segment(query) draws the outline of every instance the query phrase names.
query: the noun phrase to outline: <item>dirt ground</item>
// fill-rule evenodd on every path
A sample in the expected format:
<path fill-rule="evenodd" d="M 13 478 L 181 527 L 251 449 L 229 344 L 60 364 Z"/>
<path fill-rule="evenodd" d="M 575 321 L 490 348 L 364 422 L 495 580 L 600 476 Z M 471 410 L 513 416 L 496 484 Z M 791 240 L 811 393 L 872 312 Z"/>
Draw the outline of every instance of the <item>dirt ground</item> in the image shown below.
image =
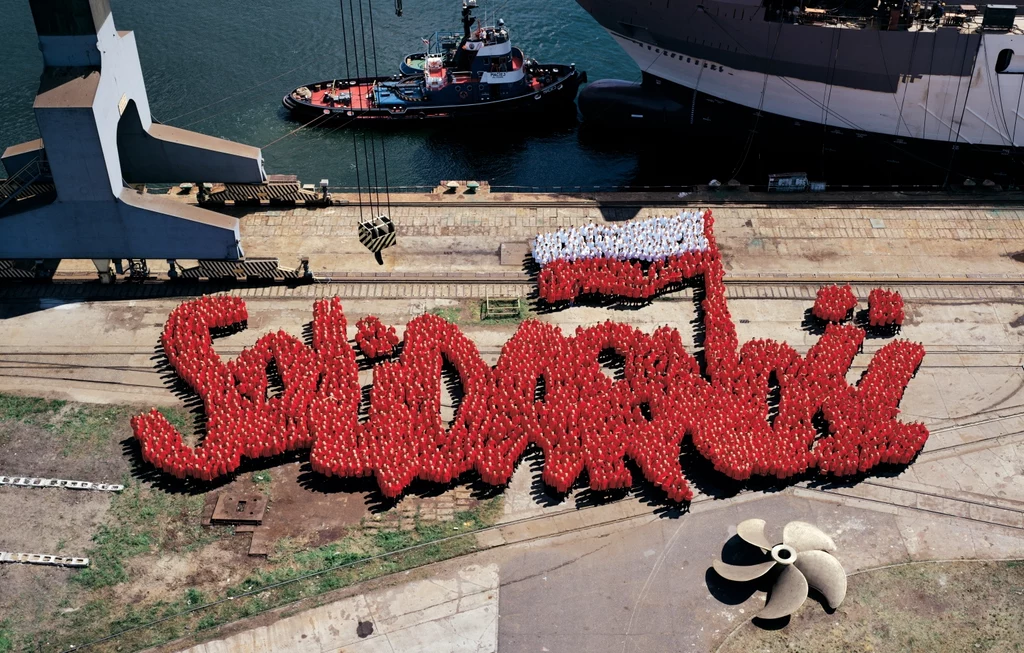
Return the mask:
<path fill-rule="evenodd" d="M 382 497 L 372 480 L 334 481 L 311 472 L 306 452 L 259 463 L 235 474 L 229 482 L 204 486 L 183 483 L 159 473 L 141 461 L 129 424 L 129 417 L 145 408 L 42 401 L 0 395 L 0 474 L 127 484 L 123 494 L 0 486 L 0 551 L 91 556 L 94 564 L 85 572 L 29 565 L 0 565 L 0 628 L 15 632 L 17 650 L 47 650 L 46 629 L 74 630 L 79 622 L 116 621 L 131 606 L 179 605 L 185 596 L 220 596 L 252 575 L 288 562 L 288 555 L 337 542 L 352 532 L 375 534 L 379 530 L 411 530 L 416 523 L 444 521 L 481 503 L 469 487 L 417 487 L 397 504 Z M 255 533 L 233 533 L 232 526 L 201 526 L 221 493 L 264 493 L 270 498 L 263 524 Z M 182 407 L 167 409 L 169 419 L 183 425 L 193 421 Z M 252 537 L 260 538 L 270 556 L 249 556 Z"/>
<path fill-rule="evenodd" d="M 1024 562 L 955 562 L 912 564 L 849 576 L 847 598 L 834 614 L 828 614 L 817 601 L 810 598 L 782 629 L 767 629 L 750 622 L 743 625 L 718 649 L 720 653 L 771 653 L 782 650 L 788 653 L 865 652 L 940 652 L 1004 652 L 1024 650 Z"/>

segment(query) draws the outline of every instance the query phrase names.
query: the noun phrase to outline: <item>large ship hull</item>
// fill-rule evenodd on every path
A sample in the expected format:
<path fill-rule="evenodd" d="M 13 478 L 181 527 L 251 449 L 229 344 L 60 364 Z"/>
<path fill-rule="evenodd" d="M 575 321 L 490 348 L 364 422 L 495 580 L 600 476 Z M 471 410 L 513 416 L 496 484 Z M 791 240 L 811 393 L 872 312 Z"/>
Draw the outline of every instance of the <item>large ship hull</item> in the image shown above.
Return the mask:
<path fill-rule="evenodd" d="M 1024 35 L 962 30 L 951 28 L 887 31 L 819 25 L 799 25 L 765 20 L 765 8 L 757 4 L 708 0 L 674 0 L 668 3 L 635 3 L 624 0 L 579 0 L 644 72 L 651 76 L 756 111 L 829 127 L 906 139 L 1010 148 L 1024 148 L 1024 72 L 1015 66 L 997 73 L 1000 55 L 1010 49 L 1019 58 L 1024 51 Z"/>

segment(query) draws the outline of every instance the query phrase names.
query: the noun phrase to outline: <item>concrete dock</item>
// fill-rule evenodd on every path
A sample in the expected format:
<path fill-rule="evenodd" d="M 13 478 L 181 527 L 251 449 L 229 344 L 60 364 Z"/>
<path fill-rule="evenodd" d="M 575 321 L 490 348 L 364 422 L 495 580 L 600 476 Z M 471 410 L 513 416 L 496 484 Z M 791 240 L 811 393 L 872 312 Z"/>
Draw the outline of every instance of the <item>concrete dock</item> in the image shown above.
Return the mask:
<path fill-rule="evenodd" d="M 606 505 L 591 505 L 580 492 L 555 505 L 537 502 L 533 469 L 521 464 L 506 493 L 502 525 L 479 535 L 484 552 L 376 585 L 345 590 L 317 613 L 268 615 L 251 624 L 243 623 L 196 651 L 241 651 L 271 642 L 282 650 L 412 650 L 533 651 L 710 650 L 761 604 L 760 594 L 730 605 L 717 600 L 706 585 L 705 570 L 738 520 L 764 516 L 776 529 L 792 518 L 816 522 L 834 537 L 847 572 L 912 561 L 957 558 L 992 559 L 1024 557 L 1024 214 L 1024 204 L 951 201 L 910 206 L 862 200 L 824 205 L 661 198 L 656 202 L 546 196 L 463 198 L 426 195 L 397 200 L 390 213 L 400 229 L 397 247 L 385 250 L 381 267 L 356 239 L 361 206 L 226 208 L 241 217 L 244 248 L 248 256 L 308 257 L 318 281 L 310 284 L 80 283 L 71 267 L 55 283 L 0 285 L 0 391 L 143 406 L 180 404 L 153 362 L 159 334 L 168 313 L 181 300 L 203 292 L 226 292 L 246 298 L 250 316 L 247 330 L 215 341 L 221 356 L 232 357 L 271 329 L 301 335 L 316 297 L 341 295 L 350 324 L 371 312 L 398 329 L 422 311 L 463 307 L 489 296 L 528 296 L 533 286 L 523 267 L 527 241 L 538 232 L 594 221 L 615 222 L 710 205 L 727 273 L 727 293 L 741 341 L 773 337 L 804 353 L 818 338 L 800 327 L 818 286 L 851 281 L 863 307 L 868 290 L 881 285 L 902 292 L 909 317 L 900 336 L 925 345 L 926 359 L 901 404 L 903 419 L 925 422 L 932 434 L 920 458 L 898 476 L 873 478 L 850 487 L 801 484 L 776 493 L 744 492 L 728 499 L 698 492 L 689 514 L 673 513 L 639 495 Z M 537 317 L 567 330 L 612 318 L 650 331 L 664 324 L 678 326 L 689 349 L 694 308 L 689 291 L 678 291 L 632 311 L 581 305 Z M 516 325 L 469 321 L 459 325 L 492 364 Z M 850 372 L 856 377 L 885 340 L 868 340 Z M 370 619 L 378 636 L 357 641 L 349 625 Z M 336 614 L 345 631 L 325 632 L 315 615 Z M 487 570 L 486 582 L 475 584 L 481 569 Z M 435 578 L 445 591 L 422 580 Z"/>

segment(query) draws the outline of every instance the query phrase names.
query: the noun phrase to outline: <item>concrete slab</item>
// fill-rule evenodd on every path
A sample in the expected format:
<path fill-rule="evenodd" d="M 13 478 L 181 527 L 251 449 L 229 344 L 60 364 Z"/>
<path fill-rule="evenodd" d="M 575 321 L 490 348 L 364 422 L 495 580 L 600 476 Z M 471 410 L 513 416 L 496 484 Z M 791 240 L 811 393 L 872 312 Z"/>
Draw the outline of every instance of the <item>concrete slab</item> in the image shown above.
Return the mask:
<path fill-rule="evenodd" d="M 453 576 L 416 581 L 388 589 L 352 597 L 281 619 L 271 624 L 186 649 L 184 653 L 325 653 L 339 651 L 365 653 L 404 653 L 412 651 L 450 651 L 462 653 L 493 653 L 497 647 L 498 566 L 485 564 L 469 566 L 456 571 Z M 372 624 L 373 632 L 362 638 L 356 631 L 362 621 Z"/>

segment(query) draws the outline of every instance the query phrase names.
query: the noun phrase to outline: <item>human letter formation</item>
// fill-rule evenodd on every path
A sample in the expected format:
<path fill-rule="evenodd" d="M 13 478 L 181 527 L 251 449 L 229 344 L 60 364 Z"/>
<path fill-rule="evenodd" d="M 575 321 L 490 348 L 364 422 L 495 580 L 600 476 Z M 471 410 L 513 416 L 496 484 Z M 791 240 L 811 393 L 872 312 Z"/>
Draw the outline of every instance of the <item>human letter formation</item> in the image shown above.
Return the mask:
<path fill-rule="evenodd" d="M 823 334 L 804 357 L 784 343 L 759 339 L 740 344 L 727 304 L 722 263 L 714 238 L 712 214 L 707 211 L 634 223 L 606 232 L 592 227 L 537 238 L 551 247 L 535 249 L 543 265 L 538 280 L 540 298 L 557 303 L 585 294 L 609 294 L 642 299 L 684 280 L 703 281 L 704 373 L 676 330 L 666 325 L 649 334 L 625 324 L 608 321 L 564 335 L 556 325 L 526 320 L 504 347 L 494 368 L 485 363 L 473 341 L 440 317 L 424 314 L 409 322 L 401 339 L 375 317 L 360 320 L 353 349 L 339 298 L 315 301 L 311 347 L 285 331 L 267 334 L 233 360 L 223 361 L 213 347 L 211 331 L 245 324 L 248 310 L 239 297 L 207 296 L 180 304 L 170 315 L 161 338 L 167 358 L 180 377 L 205 401 L 208 433 L 198 447 L 187 446 L 176 429 L 156 408 L 131 420 L 145 460 L 173 476 L 210 480 L 236 471 L 242 459 L 274 456 L 290 450 L 309 449 L 312 469 L 332 477 L 374 476 L 383 494 L 395 498 L 416 478 L 446 484 L 473 470 L 488 484 L 505 485 L 531 443 L 544 451 L 543 481 L 561 493 L 573 487 L 584 471 L 593 490 L 631 487 L 634 480 L 624 460 L 633 460 L 645 479 L 678 503 L 693 498 L 679 461 L 684 437 L 723 474 L 738 480 L 764 475 L 785 479 L 811 472 L 841 476 L 866 472 L 883 463 L 907 464 L 921 450 L 929 434 L 924 425 L 898 422 L 899 404 L 925 353 L 921 345 L 903 340 L 889 342 L 874 355 L 857 386 L 845 378 L 866 334 L 850 322 L 847 293 L 833 291 L 835 302 L 821 313 L 830 319 Z M 445 360 L 456 366 L 465 392 L 451 426 L 440 414 L 441 373 Z M 375 362 L 368 419 L 359 422 L 360 389 L 358 355 Z M 902 300 L 894 293 L 879 294 L 876 321 L 902 320 Z M 611 347 L 625 359 L 623 379 L 613 380 L 602 372 L 598 356 Z M 275 362 L 284 391 L 268 397 L 267 367 Z M 772 377 L 779 387 L 777 413 L 769 420 Z M 828 426 L 823 434 L 814 421 L 820 412 Z M 643 250 L 636 261 L 636 239 L 651 246 Z"/>

